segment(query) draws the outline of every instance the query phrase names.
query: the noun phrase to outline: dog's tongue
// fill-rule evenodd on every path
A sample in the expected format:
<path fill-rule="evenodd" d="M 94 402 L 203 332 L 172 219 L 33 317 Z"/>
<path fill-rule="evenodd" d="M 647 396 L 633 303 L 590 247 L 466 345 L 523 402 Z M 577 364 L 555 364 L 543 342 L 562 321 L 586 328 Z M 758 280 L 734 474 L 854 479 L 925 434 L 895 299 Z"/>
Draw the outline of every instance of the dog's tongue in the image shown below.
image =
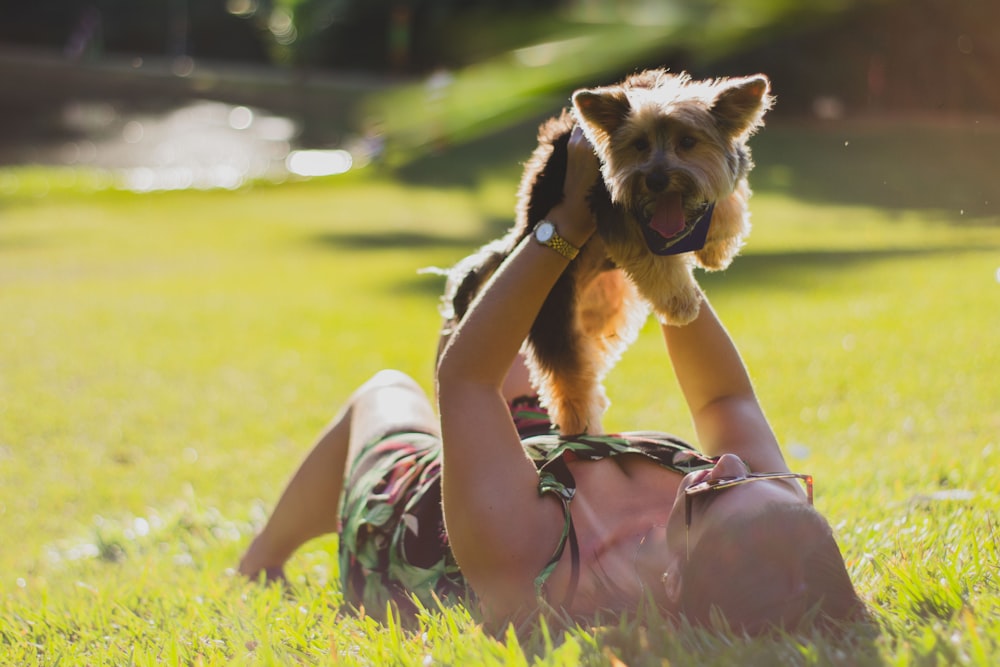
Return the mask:
<path fill-rule="evenodd" d="M 668 193 L 658 199 L 652 218 L 649 223 L 649 227 L 665 239 L 670 239 L 684 230 L 685 226 L 685 218 L 680 193 Z"/>

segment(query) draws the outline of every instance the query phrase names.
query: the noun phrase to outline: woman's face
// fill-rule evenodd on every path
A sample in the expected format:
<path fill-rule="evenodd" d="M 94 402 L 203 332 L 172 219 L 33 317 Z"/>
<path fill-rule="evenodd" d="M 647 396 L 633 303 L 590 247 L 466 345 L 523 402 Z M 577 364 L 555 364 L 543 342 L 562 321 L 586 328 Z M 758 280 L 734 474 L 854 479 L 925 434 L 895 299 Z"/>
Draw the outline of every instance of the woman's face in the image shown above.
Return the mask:
<path fill-rule="evenodd" d="M 690 473 L 684 477 L 679 487 L 665 528 L 654 529 L 647 537 L 638 553 L 635 564 L 637 576 L 658 601 L 669 606 L 676 601 L 680 590 L 680 572 L 686 562 L 688 555 L 711 529 L 723 522 L 743 516 L 749 519 L 768 505 L 807 502 L 804 493 L 794 480 L 762 480 L 690 497 L 691 521 L 689 530 L 685 524 L 685 490 L 705 480 L 744 476 L 749 472 L 742 460 L 735 455 L 725 454 L 712 469 Z"/>

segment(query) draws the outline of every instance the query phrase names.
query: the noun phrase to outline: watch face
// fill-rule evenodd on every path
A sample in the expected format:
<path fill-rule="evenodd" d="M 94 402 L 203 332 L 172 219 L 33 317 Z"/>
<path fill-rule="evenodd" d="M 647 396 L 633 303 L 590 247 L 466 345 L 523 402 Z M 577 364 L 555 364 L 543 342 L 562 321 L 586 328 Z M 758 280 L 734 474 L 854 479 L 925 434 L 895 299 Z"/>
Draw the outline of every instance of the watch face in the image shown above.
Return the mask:
<path fill-rule="evenodd" d="M 555 229 L 553 224 L 547 221 L 541 223 L 536 227 L 535 234 L 537 240 L 542 243 L 548 242 L 553 236 Z"/>

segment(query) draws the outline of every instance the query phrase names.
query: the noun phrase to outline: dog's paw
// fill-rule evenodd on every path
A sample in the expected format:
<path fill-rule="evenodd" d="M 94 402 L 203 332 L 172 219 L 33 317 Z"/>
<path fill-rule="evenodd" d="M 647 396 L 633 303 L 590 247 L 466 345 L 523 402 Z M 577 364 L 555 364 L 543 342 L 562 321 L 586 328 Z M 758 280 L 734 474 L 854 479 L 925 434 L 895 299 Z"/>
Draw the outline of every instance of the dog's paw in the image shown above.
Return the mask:
<path fill-rule="evenodd" d="M 706 270 L 715 271 L 720 271 L 728 268 L 735 256 L 738 249 L 738 244 L 720 242 L 715 243 L 710 243 L 694 253 L 699 265 Z"/>
<path fill-rule="evenodd" d="M 690 323 L 699 315 L 701 303 L 701 291 L 696 287 L 675 292 L 662 302 L 654 306 L 658 318 L 662 323 L 675 326 L 682 326 Z"/>

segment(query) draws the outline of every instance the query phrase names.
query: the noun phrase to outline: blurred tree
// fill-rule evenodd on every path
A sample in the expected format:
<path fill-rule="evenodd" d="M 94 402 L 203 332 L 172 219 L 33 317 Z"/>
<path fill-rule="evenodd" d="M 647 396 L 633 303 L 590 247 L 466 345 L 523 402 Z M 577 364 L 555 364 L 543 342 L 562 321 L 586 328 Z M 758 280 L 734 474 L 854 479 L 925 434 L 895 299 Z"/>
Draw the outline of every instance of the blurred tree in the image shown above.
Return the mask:
<path fill-rule="evenodd" d="M 909 111 L 961 113 L 973 111 L 1000 114 L 1000 3 L 996 0 L 894 0 L 858 3 L 853 9 L 817 24 L 768 26 L 755 46 L 748 45 L 724 59 L 707 64 L 713 75 L 762 71 L 770 74 L 778 96 L 780 112 L 833 118 L 845 114 Z"/>
<path fill-rule="evenodd" d="M 553 12 L 566 4 L 566 0 L 284 0 L 283 5 L 292 11 L 299 39 L 289 50 L 289 59 L 300 65 L 313 67 L 400 72 L 425 71 L 443 66 L 458 66 L 529 43 L 551 29 Z"/>
<path fill-rule="evenodd" d="M 1000 112 L 1000 0 L 827 0 L 805 3 L 800 0 L 36 0 L 7 3 L 0 18 L 0 42 L 60 49 L 73 59 L 92 59 L 103 53 L 149 56 L 208 58 L 293 65 L 302 68 L 351 70 L 363 72 L 425 74 L 441 68 L 459 68 L 526 46 L 571 35 L 567 9 L 584 20 L 664 25 L 684 19 L 696 27 L 687 43 L 664 43 L 664 53 L 648 54 L 634 66 L 651 65 L 682 48 L 691 56 L 683 64 L 701 76 L 766 71 L 774 79 L 782 112 L 833 114 L 855 111 L 935 110 Z M 709 45 L 701 36 L 714 26 L 728 36 Z"/>
<path fill-rule="evenodd" d="M 105 52 L 132 55 L 184 56 L 290 64 L 305 67 L 401 72 L 427 70 L 444 64 L 459 65 L 518 46 L 543 36 L 553 23 L 544 19 L 568 0 L 141 0 L 37 0 L 33 2 L 17 2 L 6 8 L 0 22 L 0 42 L 81 52 L 81 46 L 98 47 Z"/>
<path fill-rule="evenodd" d="M 254 7 L 271 5 L 259 0 L 154 0 L 36 0 L 32 2 L 7 3 L 0 21 L 0 42 L 29 46 L 63 49 L 71 56 L 85 46 L 93 47 L 97 37 L 102 51 L 130 55 L 153 56 L 186 56 L 259 62 L 268 62 L 268 38 L 255 21 L 256 11 L 241 14 L 231 10 L 241 4 Z M 96 23 L 98 30 L 89 28 Z"/>

